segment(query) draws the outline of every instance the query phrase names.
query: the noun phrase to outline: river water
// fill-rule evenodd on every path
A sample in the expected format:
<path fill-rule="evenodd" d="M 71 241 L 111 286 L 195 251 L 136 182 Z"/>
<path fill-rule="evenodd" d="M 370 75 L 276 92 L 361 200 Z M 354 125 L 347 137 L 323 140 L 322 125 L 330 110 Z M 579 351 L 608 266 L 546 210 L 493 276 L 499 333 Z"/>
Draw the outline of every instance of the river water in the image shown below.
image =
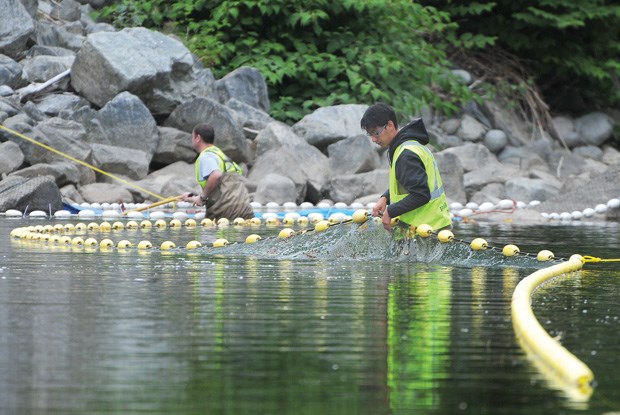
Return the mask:
<path fill-rule="evenodd" d="M 620 258 L 620 226 L 616 223 L 572 224 L 529 227 L 506 224 L 456 224 L 453 232 L 459 241 L 445 244 L 420 239 L 413 243 L 394 242 L 378 225 L 340 224 L 320 233 L 312 231 L 283 240 L 276 237 L 280 228 L 172 229 L 124 230 L 91 237 L 151 241 L 157 249 L 97 249 L 11 239 L 8 232 L 17 227 L 47 223 L 51 221 L 0 218 L 0 414 L 427 414 L 601 414 L 620 411 L 620 301 L 620 262 L 585 263 L 583 271 L 551 282 L 533 294 L 532 307 L 541 325 L 595 372 L 596 385 L 589 400 L 571 397 L 540 372 L 517 343 L 511 322 L 510 299 L 517 282 L 545 264 L 526 254 L 549 248 L 560 259 L 576 253 L 608 259 Z M 507 258 L 496 250 L 472 252 L 466 242 L 481 236 L 493 246 L 516 244 L 525 255 Z M 183 247 L 191 239 L 203 242 L 202 249 L 157 250 L 164 239 Z M 212 248 L 209 243 L 222 236 L 233 243 L 225 248 Z M 242 243 L 250 232 L 264 237 L 254 244 Z"/>

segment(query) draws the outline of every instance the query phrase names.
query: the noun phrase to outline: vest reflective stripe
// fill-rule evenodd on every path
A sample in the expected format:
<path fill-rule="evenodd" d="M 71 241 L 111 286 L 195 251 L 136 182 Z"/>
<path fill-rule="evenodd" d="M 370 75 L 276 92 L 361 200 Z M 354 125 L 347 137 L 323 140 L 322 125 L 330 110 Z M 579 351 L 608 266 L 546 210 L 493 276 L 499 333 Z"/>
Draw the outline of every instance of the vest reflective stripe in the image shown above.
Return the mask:
<path fill-rule="evenodd" d="M 396 176 L 396 163 L 399 156 L 406 150 L 414 152 L 421 160 L 425 166 L 431 198 L 428 203 L 418 208 L 399 216 L 400 221 L 404 222 L 410 225 L 418 226 L 422 224 L 428 224 L 434 229 L 439 229 L 452 224 L 444 190 L 438 167 L 434 157 L 429 149 L 416 141 L 404 141 L 396 150 L 390 168 L 390 203 L 395 203 L 405 198 L 408 194 L 397 181 Z"/>
<path fill-rule="evenodd" d="M 203 189 L 206 184 L 206 180 L 200 176 L 200 158 L 205 152 L 209 152 L 216 155 L 218 158 L 218 167 L 221 172 L 234 172 L 239 174 L 243 174 L 241 168 L 225 154 L 222 150 L 215 146 L 211 145 L 202 151 L 198 157 L 195 162 L 195 171 L 196 179 L 199 184 Z"/>

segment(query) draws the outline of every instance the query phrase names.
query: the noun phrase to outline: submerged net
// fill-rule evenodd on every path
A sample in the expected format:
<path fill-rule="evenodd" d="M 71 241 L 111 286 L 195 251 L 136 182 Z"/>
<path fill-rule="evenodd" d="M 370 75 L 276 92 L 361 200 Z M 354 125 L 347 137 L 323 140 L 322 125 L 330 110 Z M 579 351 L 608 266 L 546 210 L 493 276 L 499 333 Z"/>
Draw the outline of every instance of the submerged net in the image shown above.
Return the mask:
<path fill-rule="evenodd" d="M 464 266 L 512 266 L 530 268 L 542 267 L 535 257 L 517 255 L 512 257 L 505 257 L 501 251 L 490 249 L 477 251 L 472 249 L 469 244 L 457 241 L 445 243 L 440 242 L 435 235 L 425 238 L 419 236 L 409 239 L 396 240 L 392 235 L 384 230 L 382 226 L 371 220 L 361 225 L 351 223 L 341 224 L 320 232 L 312 230 L 299 232 L 295 236 L 284 239 L 275 237 L 267 238 L 251 244 L 241 243 L 233 244 L 217 249 L 218 254 L 228 255 L 255 256 L 261 258 L 267 257 L 281 259 L 351 260 L 387 260 L 395 262 L 417 262 Z"/>

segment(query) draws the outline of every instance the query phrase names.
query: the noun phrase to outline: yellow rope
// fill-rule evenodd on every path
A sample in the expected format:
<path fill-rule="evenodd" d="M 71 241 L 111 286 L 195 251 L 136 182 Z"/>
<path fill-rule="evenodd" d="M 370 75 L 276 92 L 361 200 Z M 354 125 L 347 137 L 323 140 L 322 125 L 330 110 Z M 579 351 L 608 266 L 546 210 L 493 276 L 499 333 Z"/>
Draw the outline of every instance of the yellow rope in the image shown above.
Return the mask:
<path fill-rule="evenodd" d="M 620 259 L 604 259 L 596 257 L 590 256 L 583 256 L 585 262 L 593 262 L 591 263 L 600 262 L 620 262 Z"/>
<path fill-rule="evenodd" d="M 14 135 L 64 157 L 70 160 L 85 166 L 99 173 L 117 180 L 127 185 L 143 192 L 156 198 L 163 200 L 167 198 L 152 192 L 126 180 L 112 174 L 104 171 L 94 166 L 51 147 L 45 144 L 40 143 L 35 140 L 9 128 L 0 123 L 0 129 L 3 129 Z"/>

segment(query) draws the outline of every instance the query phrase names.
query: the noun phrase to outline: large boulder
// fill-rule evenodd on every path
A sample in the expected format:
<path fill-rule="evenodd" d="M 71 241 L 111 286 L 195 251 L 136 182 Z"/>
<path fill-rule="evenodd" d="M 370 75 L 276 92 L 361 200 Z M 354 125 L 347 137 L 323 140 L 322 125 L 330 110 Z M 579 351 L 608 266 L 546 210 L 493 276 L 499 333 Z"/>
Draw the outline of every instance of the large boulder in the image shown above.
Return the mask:
<path fill-rule="evenodd" d="M 88 35 L 84 44 L 77 54 L 71 72 L 71 83 L 77 92 L 99 107 L 103 106 L 109 101 L 123 91 L 128 91 L 137 96 L 143 101 L 153 114 L 169 114 L 180 103 L 203 93 L 195 84 L 194 61 L 190 52 L 181 42 L 161 33 L 138 27 L 124 29 L 119 32 L 99 32 Z"/>
<path fill-rule="evenodd" d="M 28 39 L 35 33 L 35 22 L 22 3 L 18 0 L 0 0 L 0 53 L 13 58 L 17 56 L 21 51 L 25 50 Z"/>
<path fill-rule="evenodd" d="M 327 149 L 330 167 L 333 173 L 338 174 L 351 174 L 362 173 L 374 170 L 380 167 L 381 163 L 379 155 L 376 150 L 377 146 L 373 144 L 369 137 L 362 135 L 350 137 L 328 146 Z"/>
<path fill-rule="evenodd" d="M 16 170 L 21 166 L 25 159 L 23 153 L 20 148 L 17 144 L 11 141 L 6 141 L 8 142 L 0 143 L 0 176 L 6 174 L 10 173 Z"/>
<path fill-rule="evenodd" d="M 27 140 L 20 136 L 11 135 L 9 139 L 19 145 L 24 155 L 26 162 L 32 165 L 38 163 L 51 163 L 55 161 L 66 161 L 68 156 L 88 163 L 92 162 L 92 151 L 90 147 L 85 141 L 86 133 L 83 126 L 73 121 L 56 118 L 49 118 L 33 127 L 29 124 L 27 118 L 16 116 L 6 121 L 14 129 L 30 140 Z"/>
<path fill-rule="evenodd" d="M 50 176 L 54 177 L 56 184 L 60 187 L 71 184 L 76 185 L 80 184 L 81 180 L 81 171 L 75 163 L 59 161 L 51 164 L 45 163 L 38 163 L 34 165 L 17 171 L 11 174 L 26 178 L 33 178 L 41 176 Z"/>
<path fill-rule="evenodd" d="M 192 192 L 197 194 L 200 190 L 200 187 L 196 181 L 194 165 L 183 161 L 177 161 L 151 173 L 144 179 L 131 183 L 135 186 L 126 186 L 127 190 L 132 193 L 134 200 L 139 201 L 143 201 L 149 199 L 153 199 L 153 194 L 160 195 L 165 197 L 179 195 L 186 192 Z"/>
<path fill-rule="evenodd" d="M 89 111 L 83 118 L 83 122 L 86 126 L 88 135 L 88 142 L 125 148 L 140 151 L 146 154 L 149 163 L 156 151 L 159 141 L 159 134 L 156 121 L 142 101 L 136 96 L 128 92 L 122 92 L 111 100 L 100 111 Z"/>
<path fill-rule="evenodd" d="M 109 183 L 94 183 L 88 185 L 82 186 L 79 191 L 81 196 L 85 202 L 92 203 L 104 203 L 112 201 L 117 202 L 121 201 L 127 203 L 134 201 L 132 195 L 127 189 L 117 185 Z"/>
<path fill-rule="evenodd" d="M 93 151 L 94 165 L 105 172 L 117 175 L 120 174 L 135 180 L 147 177 L 151 156 L 143 151 L 115 146 L 93 143 L 91 146 Z"/>
<path fill-rule="evenodd" d="M 52 213 L 62 209 L 62 199 L 60 191 L 53 176 L 41 176 L 30 179 L 17 176 L 11 176 L 0 182 L 0 213 L 10 209 L 16 209 L 25 212 L 30 212 L 34 210 L 41 210 Z"/>
<path fill-rule="evenodd" d="M 226 104 L 229 100 L 234 98 L 268 114 L 270 107 L 267 85 L 263 76 L 256 68 L 248 67 L 239 67 L 214 83 L 221 103 Z"/>
<path fill-rule="evenodd" d="M 215 133 L 215 140 L 214 144 L 224 151 L 227 155 L 237 162 L 246 162 L 250 161 L 251 156 L 249 144 L 243 133 L 241 126 L 236 121 L 234 111 L 214 100 L 209 98 L 199 97 L 185 102 L 177 107 L 170 115 L 163 125 L 173 127 L 186 132 L 191 132 L 196 124 L 206 122 L 213 126 Z"/>
<path fill-rule="evenodd" d="M 277 174 L 269 174 L 264 177 L 258 185 L 253 198 L 254 201 L 265 205 L 268 202 L 275 202 L 281 204 L 291 201 L 296 200 L 297 196 L 296 185 L 291 178 Z"/>
<path fill-rule="evenodd" d="M 252 184 L 257 185 L 271 172 L 291 179 L 295 184 L 297 195 L 295 202 L 299 203 L 307 200 L 316 203 L 321 198 L 323 187 L 329 177 L 329 169 L 327 157 L 311 146 L 291 146 L 285 145 L 268 151 L 257 157 L 253 166 L 248 175 L 248 179 Z"/>
<path fill-rule="evenodd" d="M 358 174 L 344 175 L 331 178 L 326 185 L 326 192 L 331 200 L 342 202 L 349 204 L 361 197 L 371 194 L 379 194 L 387 191 L 389 180 L 389 170 L 385 169 L 380 169 L 369 172 Z"/>
<path fill-rule="evenodd" d="M 360 126 L 360 121 L 364 113 L 368 106 L 364 105 L 349 104 L 320 108 L 305 116 L 293 126 L 293 131 L 304 139 L 310 144 L 320 148 L 324 148 L 331 144 L 346 138 L 360 135 L 363 132 Z"/>
<path fill-rule="evenodd" d="M 9 57 L 5 55 L 0 54 L 0 85 L 5 85 L 10 87 L 15 88 L 19 87 L 22 83 L 22 74 L 23 70 L 21 65 L 14 60 Z"/>
<path fill-rule="evenodd" d="M 169 165 L 175 162 L 180 161 L 190 162 L 194 161 L 197 155 L 192 147 L 191 140 L 191 134 L 171 127 L 158 127 L 160 137 L 157 148 L 152 160 L 153 164 L 162 166 Z"/>
<path fill-rule="evenodd" d="M 575 127 L 580 137 L 581 137 L 585 144 L 591 144 L 597 146 L 602 144 L 611 137 L 613 130 L 613 123 L 610 117 L 604 113 L 600 112 L 594 112 L 578 118 L 575 121 Z"/>

